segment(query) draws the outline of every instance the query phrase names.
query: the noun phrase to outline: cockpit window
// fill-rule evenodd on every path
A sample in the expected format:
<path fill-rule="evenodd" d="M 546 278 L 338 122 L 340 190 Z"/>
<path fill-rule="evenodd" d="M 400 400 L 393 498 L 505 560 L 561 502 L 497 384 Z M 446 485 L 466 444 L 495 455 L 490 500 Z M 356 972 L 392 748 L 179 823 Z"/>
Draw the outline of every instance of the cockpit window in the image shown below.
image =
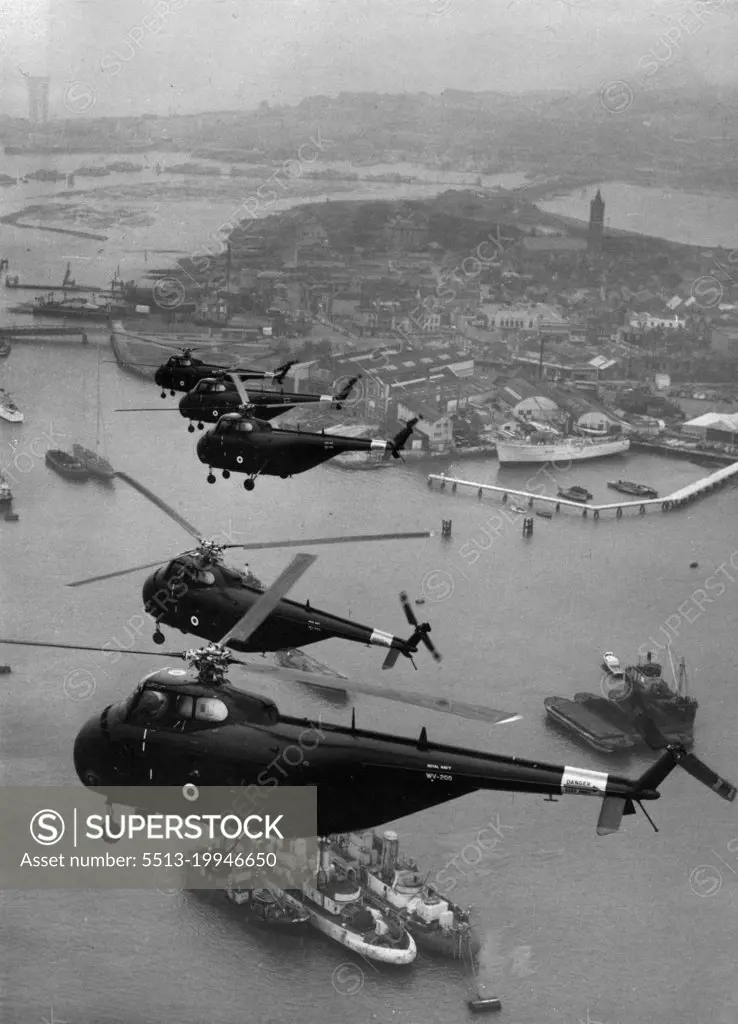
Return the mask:
<path fill-rule="evenodd" d="M 228 716 L 228 709 L 224 702 L 216 698 L 209 698 L 198 698 L 195 707 L 195 719 L 200 721 L 213 722 L 222 722 L 226 720 Z"/>
<path fill-rule="evenodd" d="M 150 689 L 144 689 L 141 693 L 139 698 L 129 715 L 127 721 L 133 724 L 147 725 L 158 721 L 164 717 L 169 706 L 169 696 L 161 691 Z"/>
<path fill-rule="evenodd" d="M 216 384 L 213 390 L 220 393 L 224 392 L 227 390 L 225 385 L 223 383 L 220 383 Z"/>
<path fill-rule="evenodd" d="M 247 433 L 253 431 L 253 424 L 246 420 L 245 420 L 238 423 L 237 426 L 238 431 Z"/>
<path fill-rule="evenodd" d="M 191 719 L 193 715 L 194 705 L 194 697 L 187 695 L 178 698 L 177 705 L 177 713 L 180 718 Z"/>

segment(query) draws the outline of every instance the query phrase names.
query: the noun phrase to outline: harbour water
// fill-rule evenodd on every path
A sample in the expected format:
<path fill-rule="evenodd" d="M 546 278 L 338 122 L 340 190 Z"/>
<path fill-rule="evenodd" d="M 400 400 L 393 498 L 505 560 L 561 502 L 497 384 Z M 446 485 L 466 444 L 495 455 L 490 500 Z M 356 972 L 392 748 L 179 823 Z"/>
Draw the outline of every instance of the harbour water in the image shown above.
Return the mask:
<path fill-rule="evenodd" d="M 621 182 L 604 182 L 599 186 L 606 203 L 606 227 L 635 232 L 685 244 L 734 249 L 738 244 L 738 196 L 708 192 L 698 194 L 663 188 L 642 186 Z M 549 212 L 585 221 L 589 220 L 589 203 L 597 186 L 593 185 L 538 203 L 539 207 Z"/>
<path fill-rule="evenodd" d="M 522 722 L 493 728 L 362 698 L 356 702 L 357 724 L 412 736 L 425 724 L 433 738 L 502 753 L 636 775 L 648 761 L 641 756 L 610 759 L 576 745 L 544 720 L 543 697 L 597 688 L 601 652 L 613 649 L 626 664 L 648 642 L 668 665 L 667 642 L 686 659 L 699 709 L 695 749 L 718 771 L 736 781 L 738 712 L 733 675 L 738 546 L 733 536 L 738 492 L 731 486 L 677 514 L 594 520 L 567 514 L 536 522 L 531 540 L 500 516 L 500 504 L 428 490 L 424 468 L 400 465 L 382 474 L 347 474 L 329 465 L 291 480 L 265 479 L 248 495 L 234 478 L 209 487 L 182 419 L 175 413 L 114 414 L 114 407 L 159 404 L 157 389 L 120 371 L 104 347 L 16 344 L 0 375 L 27 415 L 24 425 L 0 424 L 0 466 L 13 474 L 18 523 L 0 523 L 0 618 L 4 635 L 18 638 L 155 648 L 141 623 L 141 573 L 70 591 L 69 580 L 170 556 L 191 545 L 187 536 L 123 482 L 74 484 L 52 473 L 34 453 L 78 441 L 94 448 L 99 370 L 107 455 L 115 465 L 153 488 L 207 535 L 230 534 L 233 541 L 432 528 L 451 518 L 452 539 L 319 549 L 319 560 L 295 589 L 295 596 L 385 630 L 409 633 L 396 595 L 406 588 L 445 659 L 439 667 L 421 649 L 417 672 L 401 658 L 388 683 L 521 712 Z M 403 844 L 461 905 L 474 904 L 486 938 L 480 959 L 480 980 L 503 1001 L 505 1020 L 629 1024 L 700 1020 L 733 1024 L 738 1017 L 734 951 L 738 940 L 735 810 L 679 770 L 664 783 L 662 800 L 649 807 L 659 833 L 640 815 L 626 819 L 618 836 L 596 837 L 599 803 L 570 795 L 550 804 L 530 796 L 476 794 L 394 824 Z M 252 930 L 221 896 L 112 891 L 0 893 L 0 1021 L 11 1024 L 54 1019 L 72 1024 L 203 1024 L 346 1023 L 450 1024 L 466 1020 L 467 979 L 459 965 L 423 961 L 408 970 L 376 969 L 312 934 L 301 939 Z M 74 734 L 91 712 L 124 695 L 160 658 L 99 659 L 93 654 L 5 647 L 1 657 L 14 667 L 0 687 L 0 779 L 4 785 L 77 784 L 71 754 Z M 633 454 L 536 479 L 549 488 L 582 484 L 603 501 L 612 476 L 638 480 L 667 493 L 709 471 L 689 462 Z M 69 243 L 16 228 L 3 242 L 14 273 L 57 272 Z M 351 677 L 382 685 L 381 652 L 331 640 L 309 651 Z M 285 709 L 348 723 L 351 709 L 284 685 L 253 684 Z M 493 483 L 499 471 L 496 462 L 463 462 L 436 470 Z M 73 249 L 98 269 L 115 261 L 115 249 L 72 238 Z M 273 580 L 290 554 L 270 551 L 248 557 L 257 576 Z M 693 596 L 721 566 L 725 592 L 700 608 Z M 534 468 L 501 471 L 512 487 L 532 480 Z M 185 650 L 193 640 L 167 630 L 167 648 Z"/>

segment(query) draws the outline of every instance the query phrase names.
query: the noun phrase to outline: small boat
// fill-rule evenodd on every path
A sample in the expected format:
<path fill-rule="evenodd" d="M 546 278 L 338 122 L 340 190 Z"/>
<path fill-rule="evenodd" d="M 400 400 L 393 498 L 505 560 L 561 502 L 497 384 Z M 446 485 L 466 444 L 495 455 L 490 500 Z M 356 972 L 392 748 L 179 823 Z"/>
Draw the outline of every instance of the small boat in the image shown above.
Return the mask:
<path fill-rule="evenodd" d="M 61 475 L 71 479 L 83 480 L 88 478 L 89 472 L 85 465 L 68 453 L 61 450 L 54 449 L 50 449 L 46 451 L 45 459 L 46 465 L 53 469 Z"/>
<path fill-rule="evenodd" d="M 539 510 L 536 512 L 536 516 L 547 519 L 553 519 L 553 513 L 547 510 Z"/>
<path fill-rule="evenodd" d="M 1 471 L 0 472 L 0 506 L 8 506 L 12 503 L 13 495 L 9 483 Z"/>
<path fill-rule="evenodd" d="M 617 657 L 611 652 L 606 652 L 603 656 L 603 664 L 613 677 L 623 677 L 623 670 Z"/>
<path fill-rule="evenodd" d="M 608 487 L 623 493 L 643 498 L 658 498 L 658 492 L 649 486 L 636 483 L 630 481 L 618 480 L 606 482 Z"/>
<path fill-rule="evenodd" d="M 88 449 L 78 444 L 73 444 L 72 449 L 74 458 L 84 466 L 90 475 L 104 479 L 110 479 L 115 476 L 115 472 L 109 461 L 95 452 Z"/>
<path fill-rule="evenodd" d="M 10 354 L 11 350 L 11 343 L 6 339 L 0 339 L 0 358 L 6 358 Z"/>
<path fill-rule="evenodd" d="M 261 888 L 252 890 L 229 887 L 225 891 L 227 899 L 238 906 L 245 906 L 251 918 L 262 924 L 278 927 L 293 928 L 306 925 L 310 919 L 310 915 L 300 902 L 286 892 L 271 888 Z"/>
<path fill-rule="evenodd" d="M 0 674 L 9 674 L 12 670 L 10 665 L 6 664 L 2 664 L 1 666 L 0 664 Z"/>
<path fill-rule="evenodd" d="M 544 698 L 544 706 L 548 717 L 557 724 L 575 735 L 597 751 L 604 753 L 614 753 L 632 749 L 639 743 L 639 735 L 630 723 L 627 714 L 622 711 L 617 703 L 602 696 L 592 704 L 589 700 L 595 695 L 581 694 L 576 696 L 574 700 L 556 696 Z M 587 697 L 585 702 L 579 697 Z"/>
<path fill-rule="evenodd" d="M 0 389 L 0 417 L 10 422 L 16 423 L 23 422 L 24 418 L 23 413 L 19 409 L 14 401 L 6 391 Z"/>
<path fill-rule="evenodd" d="M 526 514 L 528 510 L 525 508 L 516 504 L 512 504 L 508 506 L 510 510 L 515 513 L 522 514 Z"/>
<path fill-rule="evenodd" d="M 566 489 L 558 488 L 558 494 L 559 496 L 572 501 L 581 502 L 585 502 L 591 500 L 593 497 L 592 493 L 585 488 L 575 485 Z"/>

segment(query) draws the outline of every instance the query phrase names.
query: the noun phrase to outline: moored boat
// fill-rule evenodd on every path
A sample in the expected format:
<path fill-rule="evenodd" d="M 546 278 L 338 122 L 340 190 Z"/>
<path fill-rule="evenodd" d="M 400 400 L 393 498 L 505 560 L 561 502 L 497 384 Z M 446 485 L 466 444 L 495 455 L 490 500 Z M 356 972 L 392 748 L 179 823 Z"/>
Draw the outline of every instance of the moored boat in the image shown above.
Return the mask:
<path fill-rule="evenodd" d="M 226 898 L 235 905 L 244 907 L 248 914 L 250 920 L 272 927 L 289 928 L 301 928 L 309 923 L 310 915 L 301 903 L 287 892 L 278 889 L 266 887 L 252 890 L 230 887 L 225 890 Z"/>
<path fill-rule="evenodd" d="M 464 910 L 429 885 L 414 861 L 400 858 L 398 834 L 388 831 L 381 837 L 374 833 L 332 836 L 333 863 L 341 875 L 356 879 L 365 889 L 373 903 L 400 917 L 420 947 L 429 952 L 447 957 L 474 959 L 481 947 L 481 940 L 471 921 L 469 909 Z"/>
<path fill-rule="evenodd" d="M 110 479 L 115 476 L 115 472 L 109 461 L 97 453 L 86 448 L 78 444 L 73 444 L 72 449 L 74 458 L 85 467 L 90 475 L 104 479 Z"/>
<path fill-rule="evenodd" d="M 23 422 L 24 418 L 24 414 L 20 410 L 9 394 L 0 388 L 0 417 L 10 422 Z"/>
<path fill-rule="evenodd" d="M 618 714 L 618 708 L 604 697 L 597 698 L 600 704 L 604 704 L 606 710 L 612 711 L 612 715 L 606 715 L 600 712 L 604 709 L 590 707 L 588 703 L 556 696 L 544 698 L 544 707 L 549 718 L 581 739 L 594 749 L 604 753 L 613 753 L 631 749 L 639 743 L 638 732 L 628 723 L 627 716 L 622 713 Z M 576 696 L 593 696 L 588 694 Z"/>
<path fill-rule="evenodd" d="M 628 451 L 630 446 L 630 439 L 618 436 L 609 438 L 569 437 L 553 439 L 541 434 L 534 434 L 524 440 L 498 440 L 497 445 L 498 458 L 501 465 L 557 462 L 561 463 L 594 459 L 622 454 Z"/>
<path fill-rule="evenodd" d="M 578 502 L 585 502 L 591 500 L 593 496 L 587 489 L 576 485 L 566 488 L 558 488 L 558 495 L 566 499 Z"/>
<path fill-rule="evenodd" d="M 62 476 L 71 479 L 83 480 L 88 478 L 89 472 L 85 465 L 68 453 L 57 449 L 50 449 L 46 451 L 45 459 L 46 465 L 53 469 Z"/>
<path fill-rule="evenodd" d="M 6 358 L 10 354 L 11 350 L 11 343 L 6 339 L 0 337 L 0 358 Z"/>
<path fill-rule="evenodd" d="M 658 492 L 649 486 L 636 483 L 630 481 L 618 480 L 606 482 L 608 487 L 622 493 L 644 498 L 658 498 Z"/>
<path fill-rule="evenodd" d="M 320 863 L 316 887 L 305 884 L 300 892 L 291 893 L 309 913 L 312 926 L 349 949 L 370 960 L 397 965 L 408 965 L 416 959 L 417 949 L 414 939 L 402 922 L 395 916 L 390 917 L 365 901 L 361 885 L 356 881 L 338 877 L 327 842 L 321 842 Z"/>
<path fill-rule="evenodd" d="M 0 506 L 8 506 L 12 503 L 13 495 L 9 483 L 2 473 L 0 471 Z"/>
<path fill-rule="evenodd" d="M 607 652 L 603 654 L 603 664 L 613 677 L 623 677 L 623 670 L 618 659 L 613 652 Z"/>

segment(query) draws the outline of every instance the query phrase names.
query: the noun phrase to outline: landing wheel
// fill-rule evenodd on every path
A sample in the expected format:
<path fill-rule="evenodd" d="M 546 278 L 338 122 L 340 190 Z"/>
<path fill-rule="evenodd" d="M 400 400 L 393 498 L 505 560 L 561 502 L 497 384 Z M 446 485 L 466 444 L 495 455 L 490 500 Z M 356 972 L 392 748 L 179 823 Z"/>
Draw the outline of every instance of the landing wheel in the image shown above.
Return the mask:
<path fill-rule="evenodd" d="M 164 399 L 168 396 L 166 396 L 166 391 L 162 390 L 161 394 L 161 398 Z"/>
<path fill-rule="evenodd" d="M 255 483 L 253 479 L 248 479 L 244 481 L 244 488 L 248 491 L 252 491 L 255 487 Z"/>
<path fill-rule="evenodd" d="M 163 644 L 165 640 L 165 636 L 157 626 L 157 628 L 152 637 L 154 643 L 159 645 Z"/>
<path fill-rule="evenodd" d="M 200 430 L 204 429 L 204 425 L 202 422 L 198 422 L 197 426 L 199 430 Z"/>
<path fill-rule="evenodd" d="M 231 474 L 230 475 L 230 471 L 226 469 L 227 470 L 223 470 L 222 475 L 223 479 L 229 479 Z"/>
<path fill-rule="evenodd" d="M 193 424 L 191 422 L 188 426 L 188 432 L 193 433 L 195 430 L 195 428 Z"/>
<path fill-rule="evenodd" d="M 215 483 L 216 479 L 214 473 L 210 472 L 207 477 L 207 482 L 211 484 Z"/>
<path fill-rule="evenodd" d="M 173 396 L 174 396 L 176 392 L 174 390 L 170 390 L 170 395 Z"/>

